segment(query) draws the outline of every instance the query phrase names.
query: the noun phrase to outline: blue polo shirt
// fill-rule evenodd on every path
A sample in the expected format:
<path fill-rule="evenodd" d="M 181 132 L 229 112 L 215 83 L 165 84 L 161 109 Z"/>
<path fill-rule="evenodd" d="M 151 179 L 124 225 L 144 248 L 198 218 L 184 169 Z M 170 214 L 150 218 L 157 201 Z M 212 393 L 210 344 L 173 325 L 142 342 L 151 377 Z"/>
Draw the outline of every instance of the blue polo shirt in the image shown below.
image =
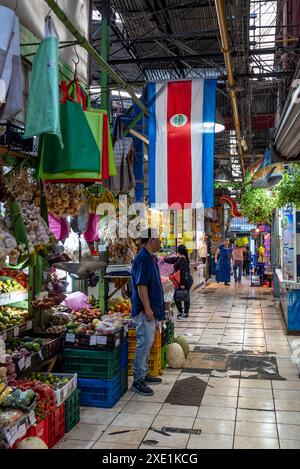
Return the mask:
<path fill-rule="evenodd" d="M 164 295 L 159 270 L 156 257 L 152 255 L 143 247 L 139 253 L 135 257 L 131 268 L 132 284 L 132 307 L 131 316 L 133 317 L 137 316 L 140 312 L 144 311 L 144 307 L 138 293 L 138 286 L 143 285 L 148 287 L 148 293 L 150 305 L 156 319 L 161 320 L 165 320 L 164 301 Z"/>

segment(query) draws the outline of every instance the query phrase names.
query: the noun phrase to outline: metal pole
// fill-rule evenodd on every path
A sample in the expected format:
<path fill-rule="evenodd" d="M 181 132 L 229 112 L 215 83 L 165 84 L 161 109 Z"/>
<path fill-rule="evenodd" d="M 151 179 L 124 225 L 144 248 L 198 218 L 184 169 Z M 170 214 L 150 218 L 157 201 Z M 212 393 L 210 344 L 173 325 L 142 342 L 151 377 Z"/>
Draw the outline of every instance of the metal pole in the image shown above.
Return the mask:
<path fill-rule="evenodd" d="M 147 107 L 141 102 L 132 89 L 94 48 L 88 40 L 84 37 L 67 17 L 63 10 L 60 8 L 55 0 L 44 0 L 49 6 L 60 20 L 76 39 L 79 45 L 85 49 L 90 55 L 108 74 L 113 80 L 119 84 L 121 88 L 125 90 L 131 96 L 133 100 L 147 116 L 148 114 Z"/>
<path fill-rule="evenodd" d="M 102 5 L 101 13 L 102 17 L 101 24 L 101 55 L 103 59 L 107 62 L 109 58 L 110 40 L 110 25 L 111 15 L 110 0 L 103 0 Z M 101 108 L 109 113 L 109 87 L 108 89 L 109 75 L 105 69 L 101 69 L 101 78 L 100 82 L 101 88 Z"/>

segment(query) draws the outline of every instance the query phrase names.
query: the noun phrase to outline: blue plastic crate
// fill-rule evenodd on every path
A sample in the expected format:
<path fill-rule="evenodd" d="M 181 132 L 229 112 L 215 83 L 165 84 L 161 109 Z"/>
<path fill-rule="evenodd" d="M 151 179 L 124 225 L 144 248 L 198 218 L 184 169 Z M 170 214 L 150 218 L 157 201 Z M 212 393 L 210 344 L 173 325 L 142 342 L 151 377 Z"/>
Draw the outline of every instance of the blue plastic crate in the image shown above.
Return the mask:
<path fill-rule="evenodd" d="M 107 408 L 111 408 L 119 401 L 121 393 L 121 379 L 119 374 L 118 376 L 112 379 L 104 380 L 90 379 L 86 379 L 78 378 L 78 387 L 80 390 L 80 405 L 85 406 L 100 407 Z"/>
<path fill-rule="evenodd" d="M 128 366 L 128 342 L 127 338 L 125 338 L 121 341 L 120 348 L 120 369 L 122 370 Z"/>

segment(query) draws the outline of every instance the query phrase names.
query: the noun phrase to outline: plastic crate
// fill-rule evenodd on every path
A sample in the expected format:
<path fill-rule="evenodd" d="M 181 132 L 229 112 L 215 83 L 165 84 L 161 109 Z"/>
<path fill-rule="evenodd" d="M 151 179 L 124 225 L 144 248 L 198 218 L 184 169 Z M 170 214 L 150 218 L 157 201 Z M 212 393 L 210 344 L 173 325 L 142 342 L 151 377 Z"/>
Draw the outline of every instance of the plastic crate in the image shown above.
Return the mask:
<path fill-rule="evenodd" d="M 120 350 L 120 369 L 122 370 L 126 367 L 127 369 L 128 363 L 128 348 L 129 350 L 127 338 L 121 341 Z"/>
<path fill-rule="evenodd" d="M 151 353 L 155 353 L 159 351 L 161 351 L 162 345 L 162 335 L 159 329 L 157 329 L 155 335 L 154 341 L 151 349 Z M 136 331 L 134 330 L 129 330 L 128 333 L 128 349 L 129 353 L 131 353 L 135 352 L 136 346 Z"/>
<path fill-rule="evenodd" d="M 121 397 L 127 392 L 128 388 L 128 366 L 121 371 L 121 375 L 120 379 L 121 381 L 120 388 L 120 397 Z"/>
<path fill-rule="evenodd" d="M 64 349 L 64 372 L 77 372 L 79 378 L 109 379 L 111 379 L 120 374 L 120 347 L 118 347 L 112 351 L 95 351 L 76 349 Z"/>
<path fill-rule="evenodd" d="M 47 445 L 49 448 L 49 417 L 46 418 L 39 423 L 34 425 L 29 428 L 24 438 L 31 437 L 37 437 L 44 441 Z"/>
<path fill-rule="evenodd" d="M 119 401 L 121 393 L 120 373 L 119 375 L 112 379 L 105 380 L 87 379 L 79 379 L 78 383 L 80 391 L 80 404 L 84 406 L 111 408 Z"/>
<path fill-rule="evenodd" d="M 80 420 L 80 390 L 76 389 L 71 395 L 65 402 L 65 433 L 68 433 Z"/>
<path fill-rule="evenodd" d="M 54 389 L 55 399 L 57 407 L 58 406 L 62 404 L 65 400 L 69 398 L 72 393 L 77 389 L 77 373 L 51 373 L 51 375 L 56 376 L 63 378 L 70 378 L 68 382 L 64 386 L 59 389 Z M 48 373 L 38 373 L 41 375 L 48 375 Z"/>
<path fill-rule="evenodd" d="M 61 335 L 56 337 L 51 334 L 45 334 L 41 335 L 42 338 L 46 338 L 53 339 L 48 343 L 43 345 L 41 351 L 42 354 L 45 360 L 49 359 L 61 353 L 63 348 L 63 336 Z"/>
<path fill-rule="evenodd" d="M 34 142 L 33 138 L 23 139 L 24 132 L 24 128 L 15 125 L 8 121 L 7 123 L 1 124 L 2 127 L 6 127 L 6 131 L 0 137 L 0 144 L 9 146 L 11 150 L 27 152 L 33 152 L 33 142 Z"/>
<path fill-rule="evenodd" d="M 73 335 L 66 332 L 64 336 L 64 341 L 65 347 L 69 348 L 73 348 L 87 350 L 102 350 L 111 351 L 118 347 L 123 338 L 124 334 L 124 330 L 122 329 L 112 334 L 91 336 L 84 334 L 77 334 Z"/>
<path fill-rule="evenodd" d="M 51 448 L 65 435 L 65 403 L 63 403 L 53 412 L 50 413 L 48 417 L 48 428 L 49 442 L 48 447 Z"/>
<path fill-rule="evenodd" d="M 154 353 L 150 353 L 150 356 L 148 362 L 148 372 L 150 376 L 158 376 L 161 374 L 162 366 L 162 360 L 161 351 Z M 128 366 L 128 375 L 131 376 L 133 375 L 133 369 L 134 353 L 129 353 Z"/>

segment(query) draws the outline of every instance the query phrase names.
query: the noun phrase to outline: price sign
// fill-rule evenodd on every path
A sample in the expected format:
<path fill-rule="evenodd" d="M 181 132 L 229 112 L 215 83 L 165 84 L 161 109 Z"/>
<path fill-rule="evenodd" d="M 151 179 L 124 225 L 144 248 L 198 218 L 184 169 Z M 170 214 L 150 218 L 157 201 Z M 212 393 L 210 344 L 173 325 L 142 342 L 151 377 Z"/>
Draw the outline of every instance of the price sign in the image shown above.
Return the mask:
<path fill-rule="evenodd" d="M 15 442 L 17 438 L 17 434 L 18 430 L 17 427 L 12 427 L 8 433 L 6 435 L 6 439 L 11 448 Z"/>
<path fill-rule="evenodd" d="M 31 367 L 31 356 L 27 356 L 29 357 L 26 357 L 25 362 L 25 369 L 27 369 Z"/>
<path fill-rule="evenodd" d="M 34 411 L 30 411 L 29 416 L 29 421 L 31 425 L 34 425 L 36 422 L 36 420 L 35 416 Z"/>
<path fill-rule="evenodd" d="M 19 328 L 17 325 L 14 329 L 14 336 L 17 337 L 19 336 Z"/>
<path fill-rule="evenodd" d="M 27 330 L 33 329 L 32 328 L 32 321 L 30 320 L 31 321 L 27 321 Z"/>
<path fill-rule="evenodd" d="M 92 346 L 96 346 L 97 344 L 97 337 L 95 335 L 91 335 L 93 336 L 90 336 L 90 344 L 88 345 Z"/>
<path fill-rule="evenodd" d="M 107 343 L 107 337 L 105 336 L 97 336 L 97 344 L 106 345 Z"/>
<path fill-rule="evenodd" d="M 26 433 L 26 426 L 27 425 L 23 424 L 19 426 L 18 431 L 18 439 L 22 438 Z"/>
<path fill-rule="evenodd" d="M 24 370 L 23 369 L 25 365 L 25 357 L 22 357 L 18 362 L 18 366 L 20 370 Z"/>
<path fill-rule="evenodd" d="M 69 342 L 74 343 L 75 341 L 75 334 L 67 333 L 66 336 L 66 342 Z"/>

